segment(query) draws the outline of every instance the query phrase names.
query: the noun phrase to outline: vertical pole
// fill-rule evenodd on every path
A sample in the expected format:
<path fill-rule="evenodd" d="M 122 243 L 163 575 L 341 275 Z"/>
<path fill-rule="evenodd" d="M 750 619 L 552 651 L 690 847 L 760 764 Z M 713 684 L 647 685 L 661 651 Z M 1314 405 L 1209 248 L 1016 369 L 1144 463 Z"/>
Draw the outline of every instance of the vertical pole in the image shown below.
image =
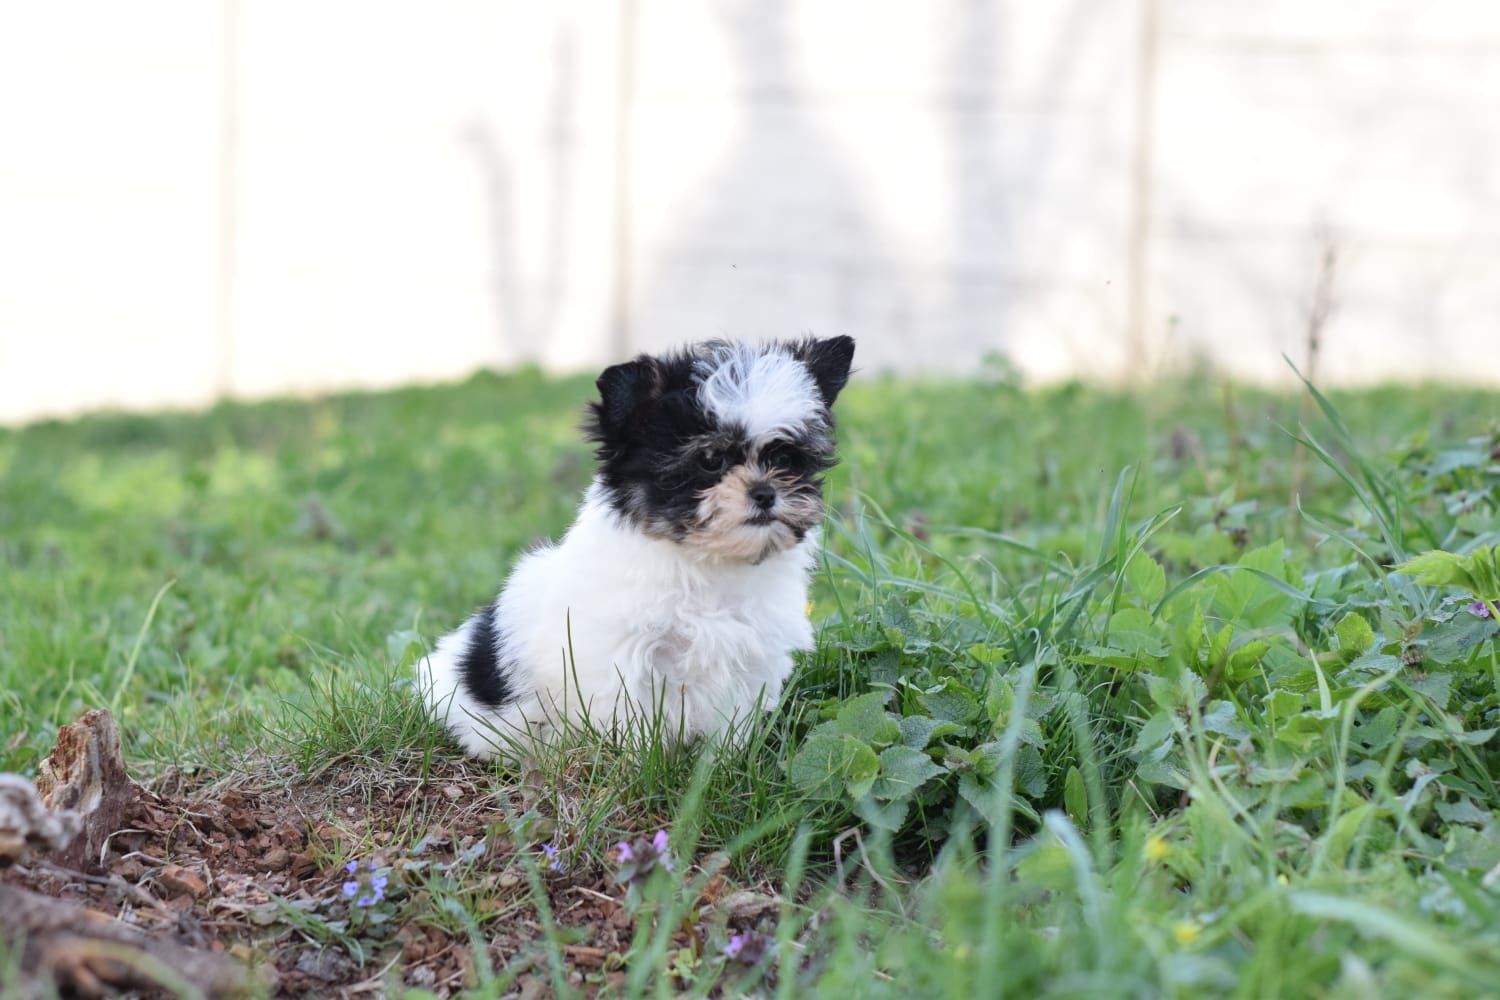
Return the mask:
<path fill-rule="evenodd" d="M 627 357 L 632 349 L 631 311 L 632 255 L 632 227 L 631 180 L 633 163 L 632 148 L 633 133 L 632 116 L 635 83 L 638 0 L 621 0 L 617 63 L 615 179 L 614 192 L 615 239 L 614 256 L 614 287 L 610 349 L 612 362 Z"/>
<path fill-rule="evenodd" d="M 1160 25 L 1160 0 L 1142 0 L 1142 13 L 1135 94 L 1134 140 L 1132 180 L 1132 221 L 1129 246 L 1129 278 L 1127 292 L 1127 347 L 1129 374 L 1134 379 L 1141 379 L 1146 373 L 1149 349 L 1146 329 L 1148 302 L 1150 224 L 1152 211 L 1152 185 L 1154 106 L 1158 60 Z"/>
<path fill-rule="evenodd" d="M 237 158 L 238 44 L 239 0 L 224 0 L 222 5 L 218 203 L 219 226 L 218 239 L 217 313 L 218 367 L 215 391 L 219 399 L 231 395 L 234 383 L 235 354 L 234 331 L 234 302 L 236 262 L 237 192 L 236 162 Z"/>

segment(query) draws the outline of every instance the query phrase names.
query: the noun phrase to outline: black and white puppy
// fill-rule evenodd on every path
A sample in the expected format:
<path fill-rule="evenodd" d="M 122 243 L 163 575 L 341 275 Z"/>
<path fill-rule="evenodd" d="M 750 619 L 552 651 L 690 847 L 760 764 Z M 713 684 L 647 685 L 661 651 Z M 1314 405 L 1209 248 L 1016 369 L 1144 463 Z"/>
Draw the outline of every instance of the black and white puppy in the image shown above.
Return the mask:
<path fill-rule="evenodd" d="M 831 406 L 848 379 L 855 343 L 848 337 L 755 345 L 712 341 L 659 357 L 646 356 L 609 368 L 596 380 L 600 398 L 591 405 L 586 431 L 597 445 L 598 471 L 563 541 L 523 556 L 497 599 L 440 640 L 418 669 L 429 706 L 468 751 L 483 758 L 587 715 L 596 725 L 659 709 L 671 739 L 714 733 L 760 704 L 773 706 L 792 667 L 791 651 L 812 646 L 806 596 L 823 514 L 822 474 L 835 463 Z"/>

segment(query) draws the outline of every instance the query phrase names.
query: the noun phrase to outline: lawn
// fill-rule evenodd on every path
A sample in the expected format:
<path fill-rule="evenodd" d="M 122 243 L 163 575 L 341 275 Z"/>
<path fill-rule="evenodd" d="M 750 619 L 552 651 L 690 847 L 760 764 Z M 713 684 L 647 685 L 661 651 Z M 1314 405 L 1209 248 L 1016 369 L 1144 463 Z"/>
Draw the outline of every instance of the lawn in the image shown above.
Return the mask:
<path fill-rule="evenodd" d="M 418 709 L 409 677 L 424 646 L 493 594 L 519 550 L 566 527 L 591 465 L 576 426 L 590 380 L 482 375 L 456 386 L 218 407 L 206 414 L 96 417 L 0 432 L 0 769 L 32 774 L 62 723 L 95 706 L 117 715 L 132 770 L 158 794 L 106 864 L 294 994 L 351 988 L 501 995 L 1194 996 L 1500 995 L 1500 625 L 1479 598 L 1500 599 L 1500 395 L 1438 388 L 1274 394 L 1199 378 L 1127 393 L 1070 385 L 1030 391 L 999 371 L 967 382 L 857 381 L 837 404 L 842 461 L 828 483 L 832 511 L 813 609 L 820 636 L 779 706 L 726 747 L 666 752 L 646 732 L 584 739 L 520 774 L 464 761 Z M 201 872 L 209 889 L 182 895 L 171 865 Z M 1468 558 L 1400 569 L 1435 548 Z"/>

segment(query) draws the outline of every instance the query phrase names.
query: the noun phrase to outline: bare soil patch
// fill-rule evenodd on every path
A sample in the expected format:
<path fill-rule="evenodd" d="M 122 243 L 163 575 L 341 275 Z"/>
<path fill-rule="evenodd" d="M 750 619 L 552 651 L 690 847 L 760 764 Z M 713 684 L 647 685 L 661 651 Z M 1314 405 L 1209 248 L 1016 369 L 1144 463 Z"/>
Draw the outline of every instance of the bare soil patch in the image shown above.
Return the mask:
<path fill-rule="evenodd" d="M 516 837 L 510 818 L 537 814 L 535 789 L 501 783 L 492 772 L 461 761 L 434 762 L 425 774 L 349 761 L 307 776 L 262 760 L 262 771 L 210 779 L 170 771 L 146 787 L 130 782 L 117 827 L 95 841 L 0 871 L 0 889 L 36 893 L 76 909 L 78 922 L 110 922 L 185 953 L 225 956 L 244 967 L 244 983 L 192 979 L 193 968 L 179 965 L 177 973 L 208 996 L 263 991 L 286 997 L 383 995 L 402 984 L 448 995 L 477 982 L 483 971 L 507 970 L 516 997 L 552 996 L 543 922 L 532 887 L 539 881 L 563 941 L 563 975 L 572 988 L 591 994 L 621 984 L 635 920 L 612 870 L 578 857 L 553 868 L 541 845 Z M 714 902 L 736 898 L 723 877 L 710 878 L 692 918 L 674 932 L 674 946 L 702 955 Z M 149 968 L 141 977 L 94 981 L 33 967 L 33 975 L 53 975 L 81 995 L 149 983 Z M 718 913 L 718 922 L 751 927 L 766 907 L 735 906 Z M 378 901 L 362 907 L 356 903 L 374 898 L 371 872 L 383 875 Z"/>

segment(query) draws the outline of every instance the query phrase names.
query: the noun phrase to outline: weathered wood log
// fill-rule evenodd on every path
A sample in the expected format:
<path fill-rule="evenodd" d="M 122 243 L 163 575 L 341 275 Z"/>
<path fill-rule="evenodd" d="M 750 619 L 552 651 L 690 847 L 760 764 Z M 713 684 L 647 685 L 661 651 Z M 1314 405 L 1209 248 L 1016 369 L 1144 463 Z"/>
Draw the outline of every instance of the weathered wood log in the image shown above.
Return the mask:
<path fill-rule="evenodd" d="M 120 731 L 110 712 L 102 709 L 88 711 L 75 722 L 61 727 L 55 746 L 40 766 L 36 786 L 44 804 L 53 812 L 74 811 L 81 819 L 81 829 L 69 845 L 51 856 L 57 863 L 85 871 L 100 864 L 107 839 L 122 827 L 127 808 L 146 793 L 126 772 L 121 750 Z"/>
<path fill-rule="evenodd" d="M 32 783 L 19 774 L 0 774 L 0 869 L 23 860 L 30 853 L 43 854 L 60 850 L 71 844 L 81 829 L 81 821 L 77 814 L 70 811 L 54 813 L 47 808 Z"/>
<path fill-rule="evenodd" d="M 189 948 L 165 939 L 151 936 L 106 914 L 10 885 L 0 884 L 0 930 L 11 948 L 20 946 L 20 968 L 23 978 L 37 984 L 51 983 L 61 990 L 89 997 L 113 996 L 130 989 L 166 989 L 180 996 L 231 997 L 247 994 L 253 984 L 245 968 L 232 958 L 213 952 Z"/>
<path fill-rule="evenodd" d="M 181 996 L 228 997 L 248 993 L 253 984 L 244 966 L 219 953 L 184 946 L 77 903 L 42 895 L 16 885 L 0 884 L 0 937 L 10 949 L 19 949 L 22 994 L 49 995 L 56 990 L 88 997 L 112 996 L 131 989 L 163 989 Z M 121 828 L 128 808 L 147 793 L 125 771 L 117 725 L 108 711 L 96 710 L 61 728 L 56 746 L 40 766 L 35 786 L 18 775 L 0 775 L 0 867 L 21 860 L 27 851 L 44 857 L 53 866 L 79 870 L 100 865 L 108 838 Z"/>

